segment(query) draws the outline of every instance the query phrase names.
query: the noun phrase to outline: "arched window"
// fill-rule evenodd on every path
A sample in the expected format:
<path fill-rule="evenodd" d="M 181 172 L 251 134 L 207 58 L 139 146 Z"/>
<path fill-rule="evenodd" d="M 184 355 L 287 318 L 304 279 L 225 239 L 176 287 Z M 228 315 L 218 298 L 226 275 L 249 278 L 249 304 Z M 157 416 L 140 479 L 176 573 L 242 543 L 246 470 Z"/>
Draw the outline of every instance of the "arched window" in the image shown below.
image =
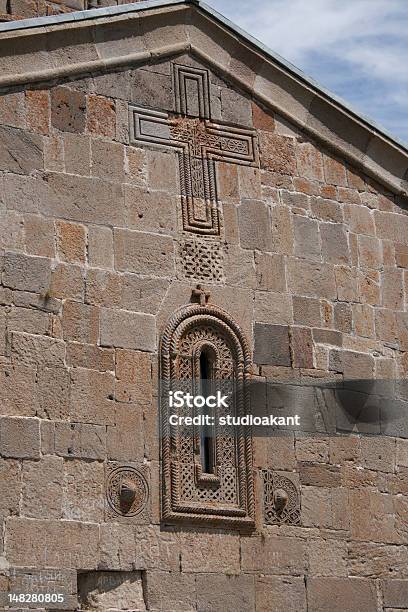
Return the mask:
<path fill-rule="evenodd" d="M 231 428 L 224 428 L 218 424 L 219 416 L 225 413 L 236 415 L 247 413 L 245 385 L 250 376 L 251 368 L 250 352 L 245 337 L 236 322 L 223 309 L 207 304 L 191 304 L 176 312 L 166 327 L 161 340 L 161 422 L 162 444 L 162 516 L 164 521 L 171 522 L 179 520 L 219 524 L 248 528 L 254 526 L 254 504 L 252 462 L 252 439 Z M 215 395 L 218 389 L 230 390 L 231 403 L 228 408 L 194 407 L 188 409 L 184 406 L 177 410 L 169 405 L 169 392 L 178 390 L 204 396 Z M 170 423 L 170 418 L 176 411 L 178 417 L 203 415 L 214 416 L 214 423 L 207 424 L 200 423 L 191 427 Z"/>

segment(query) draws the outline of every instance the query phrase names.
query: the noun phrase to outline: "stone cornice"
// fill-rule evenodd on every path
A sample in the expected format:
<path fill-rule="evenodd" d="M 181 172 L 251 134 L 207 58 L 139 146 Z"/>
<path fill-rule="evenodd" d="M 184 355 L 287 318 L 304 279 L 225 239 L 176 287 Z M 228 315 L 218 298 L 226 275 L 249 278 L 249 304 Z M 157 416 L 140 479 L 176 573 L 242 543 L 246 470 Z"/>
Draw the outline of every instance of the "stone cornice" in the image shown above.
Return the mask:
<path fill-rule="evenodd" d="M 203 60 L 233 83 L 293 123 L 301 130 L 372 177 L 398 195 L 408 196 L 408 150 L 404 145 L 320 87 L 302 73 L 197 0 L 191 1 L 167 0 L 163 2 L 154 1 L 29 20 L 0 25 L 0 88 L 4 89 L 42 82 L 51 82 L 63 78 L 73 78 L 126 66 L 134 66 L 154 62 L 161 58 L 189 52 Z"/>

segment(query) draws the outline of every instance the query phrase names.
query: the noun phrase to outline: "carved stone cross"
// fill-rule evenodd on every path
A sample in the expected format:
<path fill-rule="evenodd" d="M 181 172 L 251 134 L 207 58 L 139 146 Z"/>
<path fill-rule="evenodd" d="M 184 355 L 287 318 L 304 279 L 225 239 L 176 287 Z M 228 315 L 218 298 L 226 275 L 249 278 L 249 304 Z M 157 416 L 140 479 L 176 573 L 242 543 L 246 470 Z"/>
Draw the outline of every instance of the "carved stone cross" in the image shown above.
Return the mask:
<path fill-rule="evenodd" d="M 178 151 L 182 204 L 183 229 L 194 233 L 214 235 L 220 235 L 220 213 L 217 194 L 215 162 L 220 161 L 252 166 L 256 166 L 258 161 L 258 152 L 256 136 L 253 130 L 238 128 L 217 122 L 211 121 L 209 74 L 208 70 L 173 64 L 174 78 L 174 90 L 176 114 L 171 114 L 130 105 L 130 144 L 148 143 L 173 148 Z"/>
<path fill-rule="evenodd" d="M 209 291 L 205 291 L 200 284 L 198 284 L 195 289 L 192 290 L 192 297 L 193 301 L 197 301 L 201 306 L 205 306 L 207 304 L 210 297 L 210 293 Z"/>

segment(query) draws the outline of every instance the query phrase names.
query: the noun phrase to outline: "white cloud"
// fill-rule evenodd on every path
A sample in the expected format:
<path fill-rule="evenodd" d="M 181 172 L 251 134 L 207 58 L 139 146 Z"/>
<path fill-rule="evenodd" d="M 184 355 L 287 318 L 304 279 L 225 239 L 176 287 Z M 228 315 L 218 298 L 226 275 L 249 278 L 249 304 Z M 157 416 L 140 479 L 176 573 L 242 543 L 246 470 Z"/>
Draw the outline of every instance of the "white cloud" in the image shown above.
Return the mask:
<path fill-rule="evenodd" d="M 207 0 L 213 7 L 321 83 L 348 101 L 357 103 L 361 111 L 388 126 L 401 137 L 408 139 L 408 115 L 407 106 L 408 80 L 408 2 L 404 0 L 250 0 Z M 395 115 L 401 118 L 396 123 Z"/>

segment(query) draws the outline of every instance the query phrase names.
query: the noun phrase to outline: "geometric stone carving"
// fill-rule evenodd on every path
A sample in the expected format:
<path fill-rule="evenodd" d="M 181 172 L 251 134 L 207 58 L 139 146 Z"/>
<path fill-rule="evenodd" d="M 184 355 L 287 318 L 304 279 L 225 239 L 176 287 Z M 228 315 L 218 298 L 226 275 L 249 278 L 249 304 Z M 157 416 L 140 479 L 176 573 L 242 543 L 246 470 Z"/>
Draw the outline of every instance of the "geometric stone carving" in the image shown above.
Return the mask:
<path fill-rule="evenodd" d="M 132 466 L 114 464 L 107 467 L 108 473 L 106 485 L 106 497 L 109 509 L 111 514 L 129 518 L 139 515 L 146 507 L 149 494 L 149 490 L 147 481 L 143 473 L 138 469 Z"/>
<path fill-rule="evenodd" d="M 148 143 L 167 148 L 173 148 L 178 152 L 181 193 L 183 230 L 194 233 L 219 236 L 221 211 L 218 203 L 215 164 L 218 160 L 242 165 L 257 166 L 259 158 L 256 131 L 243 128 L 238 128 L 210 120 L 211 116 L 209 81 L 208 70 L 173 64 L 173 88 L 175 100 L 176 115 L 136 106 L 129 104 L 130 144 Z"/>
<path fill-rule="evenodd" d="M 182 277 L 189 279 L 194 279 L 206 282 L 216 283 L 223 282 L 224 278 L 223 267 L 223 252 L 220 244 L 217 242 L 195 238 L 191 238 L 181 242 L 179 246 L 179 266 Z"/>
<path fill-rule="evenodd" d="M 296 525 L 300 525 L 300 497 L 296 486 L 289 478 L 271 470 L 265 469 L 261 470 L 263 479 L 263 495 L 264 517 L 264 524 L 277 525 L 283 524 Z"/>
<path fill-rule="evenodd" d="M 244 434 L 237 428 L 223 428 L 216 424 L 212 428 L 212 441 L 215 464 L 212 470 L 204 469 L 202 459 L 203 443 L 200 427 L 187 428 L 169 423 L 169 416 L 175 412 L 179 415 L 187 414 L 184 408 L 177 409 L 169 405 L 169 392 L 182 389 L 192 391 L 200 378 L 200 361 L 202 353 L 206 351 L 212 355 L 211 370 L 208 377 L 214 385 L 234 385 L 235 393 L 228 408 L 216 408 L 217 416 L 224 414 L 242 415 L 248 413 L 246 385 L 251 373 L 251 358 L 248 344 L 239 326 L 226 312 L 215 306 L 202 303 L 194 303 L 180 309 L 171 318 L 161 338 L 161 426 L 162 448 L 162 517 L 164 522 L 170 523 L 182 521 L 215 526 L 225 526 L 249 529 L 254 528 L 254 489 L 252 465 L 252 437 Z"/>

